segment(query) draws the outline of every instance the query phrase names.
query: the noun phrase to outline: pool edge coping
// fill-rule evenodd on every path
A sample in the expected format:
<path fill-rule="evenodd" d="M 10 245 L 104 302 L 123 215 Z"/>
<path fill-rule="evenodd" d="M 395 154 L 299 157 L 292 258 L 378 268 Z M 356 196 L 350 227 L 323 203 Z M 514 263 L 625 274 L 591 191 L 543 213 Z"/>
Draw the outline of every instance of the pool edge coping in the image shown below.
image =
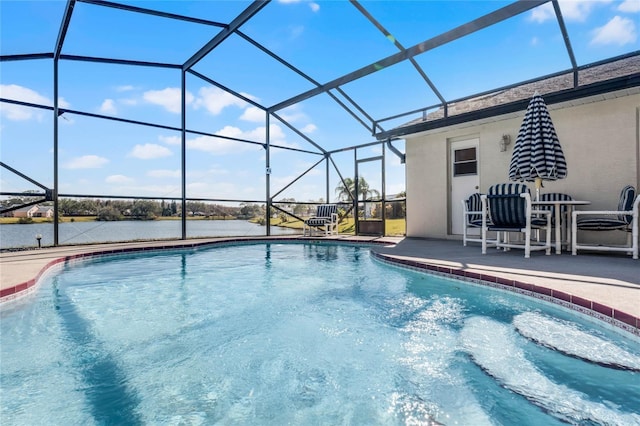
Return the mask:
<path fill-rule="evenodd" d="M 191 249 L 205 248 L 210 246 L 214 246 L 245 243 L 289 242 L 312 243 L 324 243 L 367 245 L 395 245 L 395 243 L 381 240 L 344 240 L 324 239 L 309 237 L 288 236 L 279 237 L 232 237 L 215 240 L 185 242 L 181 240 L 160 245 L 146 245 L 126 247 L 96 249 L 62 256 L 52 259 L 39 269 L 35 277 L 15 285 L 0 289 L 0 306 L 8 302 L 24 297 L 37 289 L 41 281 L 50 273 L 54 272 L 56 268 L 79 261 L 86 260 L 96 257 L 118 255 L 139 252 L 147 252 L 168 250 Z"/>
<path fill-rule="evenodd" d="M 461 268 L 447 267 L 430 263 L 426 260 L 413 260 L 382 253 L 372 250 L 371 255 L 382 262 L 406 268 L 470 282 L 484 286 L 501 289 L 551 303 L 584 314 L 629 333 L 640 340 L 640 318 L 595 301 L 566 292 L 518 280 L 465 270 Z"/>
<path fill-rule="evenodd" d="M 522 281 L 475 272 L 453 267 L 446 267 L 430 263 L 427 259 L 419 261 L 397 257 L 371 250 L 371 255 L 384 262 L 403 267 L 469 281 L 485 286 L 498 288 L 555 304 L 582 313 L 618 328 L 640 338 L 640 318 L 595 301 L 566 292 Z M 350 244 L 361 245 L 397 245 L 393 242 L 380 240 L 327 240 L 316 238 L 292 237 L 250 237 L 228 238 L 213 241 L 209 240 L 188 242 L 180 241 L 159 245 L 149 245 L 101 249 L 71 254 L 52 259 L 43 266 L 33 278 L 18 284 L 0 290 L 0 306 L 6 303 L 23 297 L 36 290 L 39 284 L 46 276 L 57 268 L 74 262 L 97 257 L 131 253 L 183 249 L 193 249 L 232 244 L 245 243 L 286 242 Z"/>

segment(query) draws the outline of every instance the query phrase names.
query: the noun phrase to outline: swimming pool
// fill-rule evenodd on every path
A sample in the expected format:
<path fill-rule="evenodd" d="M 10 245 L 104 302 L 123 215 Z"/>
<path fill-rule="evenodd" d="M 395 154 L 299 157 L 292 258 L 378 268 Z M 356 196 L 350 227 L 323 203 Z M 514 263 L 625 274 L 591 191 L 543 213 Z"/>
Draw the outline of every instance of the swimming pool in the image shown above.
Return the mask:
<path fill-rule="evenodd" d="M 366 247 L 329 244 L 270 243 L 103 257 L 77 264 L 47 279 L 34 295 L 1 307 L 1 424 L 419 424 L 431 419 L 445 425 L 462 424 L 639 424 L 640 345 L 570 313 L 508 293 L 389 266 L 372 259 Z"/>

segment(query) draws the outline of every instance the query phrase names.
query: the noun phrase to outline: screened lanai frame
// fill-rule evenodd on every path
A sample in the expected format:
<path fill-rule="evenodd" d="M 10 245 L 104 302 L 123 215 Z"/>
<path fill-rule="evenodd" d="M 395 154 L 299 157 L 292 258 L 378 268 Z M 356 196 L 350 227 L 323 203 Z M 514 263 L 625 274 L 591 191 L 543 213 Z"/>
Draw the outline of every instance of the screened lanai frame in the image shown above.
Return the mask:
<path fill-rule="evenodd" d="M 0 62 L 46 59 L 53 61 L 53 106 L 35 104 L 14 99 L 0 98 L 1 102 L 52 111 L 53 118 L 53 188 L 48 188 L 10 165 L 2 162 L 3 167 L 43 189 L 42 199 L 54 202 L 54 245 L 58 245 L 58 197 L 95 197 L 160 200 L 164 197 L 130 195 L 118 197 L 104 194 L 59 194 L 58 161 L 58 118 L 65 113 L 175 131 L 181 133 L 181 200 L 183 213 L 188 199 L 193 200 L 221 202 L 260 202 L 266 205 L 267 236 L 271 234 L 270 215 L 272 208 L 279 209 L 274 199 L 310 171 L 324 162 L 326 179 L 326 201 L 330 200 L 329 172 L 332 165 L 345 187 L 345 178 L 331 156 L 348 151 L 354 151 L 354 166 L 358 161 L 357 150 L 371 146 L 381 146 L 381 156 L 383 163 L 388 150 L 404 162 L 404 155 L 393 144 L 403 133 L 383 128 L 383 124 L 419 113 L 425 117 L 428 111 L 439 108 L 443 110 L 446 119 L 449 105 L 481 94 L 447 100 L 416 59 L 420 55 L 505 21 L 548 3 L 552 4 L 558 26 L 563 38 L 564 48 L 572 68 L 536 78 L 541 80 L 553 75 L 570 72 L 574 75 L 574 87 L 578 87 L 578 74 L 582 67 L 578 66 L 558 0 L 523 0 L 510 3 L 480 17 L 406 48 L 368 10 L 364 4 L 355 0 L 350 2 L 371 24 L 383 36 L 392 42 L 398 52 L 323 84 L 247 35 L 241 28 L 255 17 L 271 0 L 255 1 L 229 22 L 223 23 L 119 3 L 96 0 L 67 0 L 53 52 L 0 55 Z M 182 101 L 181 126 L 177 127 L 115 117 L 62 107 L 59 103 L 58 88 L 58 70 L 60 61 L 73 61 L 172 69 L 180 72 Z M 62 54 L 68 29 L 74 19 L 73 10 L 78 2 L 109 8 L 113 8 L 134 14 L 145 14 L 220 28 L 219 32 L 184 62 L 179 64 Z M 261 146 L 265 152 L 265 200 L 218 199 L 214 198 L 201 199 L 187 198 L 186 181 L 186 136 L 190 133 Z M 238 36 L 311 84 L 313 88 L 267 107 L 191 68 L 216 49 L 231 35 Z M 187 74 L 231 94 L 265 112 L 266 132 L 265 142 L 241 139 L 189 129 L 186 125 L 186 80 Z M 400 63 L 408 63 L 420 77 L 424 84 L 437 98 L 438 102 L 421 108 L 386 117 L 374 117 L 345 92 L 344 86 Z M 328 96 L 376 139 L 372 142 L 328 150 L 291 124 L 279 113 L 286 108 L 321 94 Z M 319 156 L 316 163 L 277 192 L 273 192 L 270 183 L 271 168 L 270 153 L 272 148 L 294 151 Z M 279 146 L 270 142 L 269 122 L 277 119 L 316 150 Z M 182 238 L 186 239 L 186 215 L 182 214 Z M 351 194 L 351 208 L 358 209 L 357 194 Z M 383 182 L 381 198 L 383 203 L 387 200 Z M 499 89 L 519 86 L 522 81 Z M 0 195 L 19 195 L 3 191 Z"/>

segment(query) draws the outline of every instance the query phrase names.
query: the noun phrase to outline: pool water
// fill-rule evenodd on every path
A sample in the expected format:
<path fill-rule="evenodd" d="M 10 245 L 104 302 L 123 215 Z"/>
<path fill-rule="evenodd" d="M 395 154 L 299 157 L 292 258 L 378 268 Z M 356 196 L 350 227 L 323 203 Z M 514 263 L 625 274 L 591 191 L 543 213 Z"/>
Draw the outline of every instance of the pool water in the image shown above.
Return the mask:
<path fill-rule="evenodd" d="M 323 244 L 259 244 L 105 257 L 66 268 L 43 283 L 36 294 L 1 307 L 0 424 L 96 425 L 113 424 L 212 425 L 302 425 L 325 424 L 382 425 L 419 424 L 471 425 L 544 425 L 579 424 L 640 425 L 640 344 L 562 310 L 504 292 L 385 265 L 371 258 L 367 247 Z M 580 341 L 599 342 L 581 346 Z"/>

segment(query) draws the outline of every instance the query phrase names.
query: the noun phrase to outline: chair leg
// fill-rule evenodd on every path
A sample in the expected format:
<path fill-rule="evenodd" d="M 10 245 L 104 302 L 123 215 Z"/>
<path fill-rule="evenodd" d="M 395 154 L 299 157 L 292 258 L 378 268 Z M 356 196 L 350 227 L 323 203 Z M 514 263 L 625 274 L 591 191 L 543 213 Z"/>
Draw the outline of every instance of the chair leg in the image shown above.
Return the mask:
<path fill-rule="evenodd" d="M 638 259 L 639 257 L 639 244 L 637 232 L 633 232 L 633 229 L 631 232 L 627 232 L 628 236 L 627 237 L 627 244 L 630 248 L 630 250 L 633 259 Z"/>
<path fill-rule="evenodd" d="M 546 239 L 545 243 L 546 245 L 546 249 L 545 254 L 550 256 L 552 248 L 551 241 L 551 226 L 549 222 L 548 225 L 546 229 Z"/>
<path fill-rule="evenodd" d="M 577 255 L 577 215 L 573 213 L 572 212 L 571 229 L 571 247 L 572 255 Z"/>
<path fill-rule="evenodd" d="M 481 233 L 482 237 L 481 236 L 482 242 L 482 248 L 481 250 L 482 254 L 486 254 L 487 242 L 486 240 L 487 236 L 487 229 L 483 226 Z"/>

